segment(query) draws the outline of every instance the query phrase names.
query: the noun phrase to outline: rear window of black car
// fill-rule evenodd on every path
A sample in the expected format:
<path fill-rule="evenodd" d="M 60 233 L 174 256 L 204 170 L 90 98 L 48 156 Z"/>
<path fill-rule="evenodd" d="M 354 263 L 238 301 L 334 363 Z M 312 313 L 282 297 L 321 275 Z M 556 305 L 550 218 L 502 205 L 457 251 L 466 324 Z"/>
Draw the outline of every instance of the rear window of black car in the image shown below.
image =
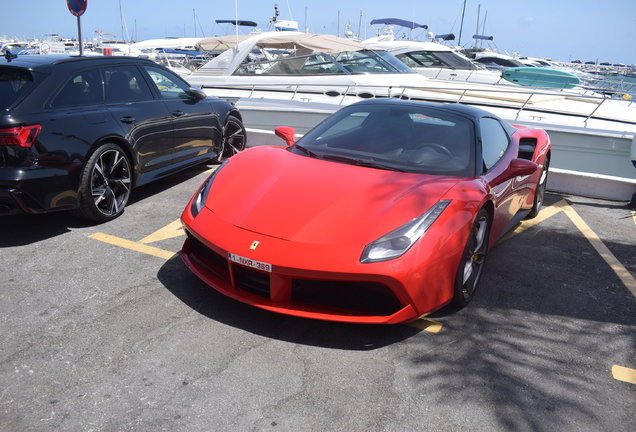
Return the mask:
<path fill-rule="evenodd" d="M 4 67 L 0 67 L 0 109 L 5 110 L 12 106 L 17 99 L 31 87 L 33 86 L 33 77 L 30 71 L 23 69 Z"/>

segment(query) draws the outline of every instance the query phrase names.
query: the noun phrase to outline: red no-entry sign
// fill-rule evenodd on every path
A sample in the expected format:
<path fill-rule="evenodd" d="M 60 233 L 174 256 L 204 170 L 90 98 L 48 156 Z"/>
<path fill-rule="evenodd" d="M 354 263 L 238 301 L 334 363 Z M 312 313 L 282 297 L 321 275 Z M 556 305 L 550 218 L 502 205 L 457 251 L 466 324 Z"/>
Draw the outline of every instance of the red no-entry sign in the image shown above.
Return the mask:
<path fill-rule="evenodd" d="M 73 15 L 78 17 L 82 15 L 85 11 L 87 6 L 87 1 L 89 0 L 67 0 L 67 5 L 69 10 Z"/>

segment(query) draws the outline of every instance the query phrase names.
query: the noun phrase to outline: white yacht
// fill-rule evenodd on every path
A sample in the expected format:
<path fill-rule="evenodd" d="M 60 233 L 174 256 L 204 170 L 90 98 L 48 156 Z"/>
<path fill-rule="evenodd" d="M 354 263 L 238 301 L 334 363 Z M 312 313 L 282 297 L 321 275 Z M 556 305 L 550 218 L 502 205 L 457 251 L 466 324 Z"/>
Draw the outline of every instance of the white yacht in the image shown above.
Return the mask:
<path fill-rule="evenodd" d="M 501 72 L 488 69 L 484 66 L 476 64 L 459 52 L 445 45 L 433 42 L 412 41 L 408 40 L 402 41 L 392 40 L 368 44 L 378 49 L 386 50 L 418 73 L 431 79 L 452 80 L 496 84 L 505 82 L 501 77 Z"/>
<path fill-rule="evenodd" d="M 362 44 L 352 40 L 329 35 L 315 35 L 297 32 L 274 32 L 246 36 L 231 43 L 216 37 L 199 42 L 201 49 L 224 42 L 233 46 L 185 78 L 193 85 L 200 86 L 210 95 L 238 99 L 237 105 L 243 114 L 246 127 L 252 131 L 270 131 L 280 125 L 293 126 L 300 135 L 342 107 L 364 98 L 389 97 L 447 103 L 461 103 L 484 108 L 512 123 L 542 128 L 548 131 L 553 143 L 552 167 L 634 179 L 636 172 L 629 158 L 630 148 L 636 132 L 636 104 L 629 101 L 610 99 L 593 94 L 587 95 L 560 90 L 538 89 L 519 86 L 494 86 L 488 84 L 430 79 L 416 73 L 389 53 Z"/>

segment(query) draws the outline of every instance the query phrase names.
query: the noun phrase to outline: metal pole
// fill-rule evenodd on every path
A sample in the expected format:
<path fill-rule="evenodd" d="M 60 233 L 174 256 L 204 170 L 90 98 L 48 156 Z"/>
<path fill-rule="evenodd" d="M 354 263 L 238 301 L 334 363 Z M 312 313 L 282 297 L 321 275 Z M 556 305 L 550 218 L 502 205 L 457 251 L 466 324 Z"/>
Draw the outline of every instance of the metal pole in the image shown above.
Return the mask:
<path fill-rule="evenodd" d="M 463 4 L 462 19 L 461 17 L 460 31 L 459 36 L 458 45 L 461 46 L 461 41 L 463 26 L 465 12 L 466 4 L 466 0 L 464 0 Z"/>
<path fill-rule="evenodd" d="M 80 16 L 77 16 L 78 35 L 79 45 L 79 56 L 83 56 L 83 44 L 81 28 L 81 23 Z"/>

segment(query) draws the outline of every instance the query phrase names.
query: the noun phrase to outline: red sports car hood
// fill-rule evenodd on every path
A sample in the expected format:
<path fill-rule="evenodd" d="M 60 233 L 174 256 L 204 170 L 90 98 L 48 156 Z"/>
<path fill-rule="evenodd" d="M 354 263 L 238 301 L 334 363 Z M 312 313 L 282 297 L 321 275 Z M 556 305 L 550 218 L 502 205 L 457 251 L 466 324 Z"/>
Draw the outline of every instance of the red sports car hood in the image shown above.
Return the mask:
<path fill-rule="evenodd" d="M 208 196 L 206 206 L 221 218 L 243 229 L 278 238 L 303 243 L 365 245 L 422 214 L 445 195 L 448 190 L 458 182 L 458 178 L 403 173 L 371 168 L 354 166 L 296 155 L 281 148 L 260 147 L 245 151 L 230 160 L 217 175 Z"/>

